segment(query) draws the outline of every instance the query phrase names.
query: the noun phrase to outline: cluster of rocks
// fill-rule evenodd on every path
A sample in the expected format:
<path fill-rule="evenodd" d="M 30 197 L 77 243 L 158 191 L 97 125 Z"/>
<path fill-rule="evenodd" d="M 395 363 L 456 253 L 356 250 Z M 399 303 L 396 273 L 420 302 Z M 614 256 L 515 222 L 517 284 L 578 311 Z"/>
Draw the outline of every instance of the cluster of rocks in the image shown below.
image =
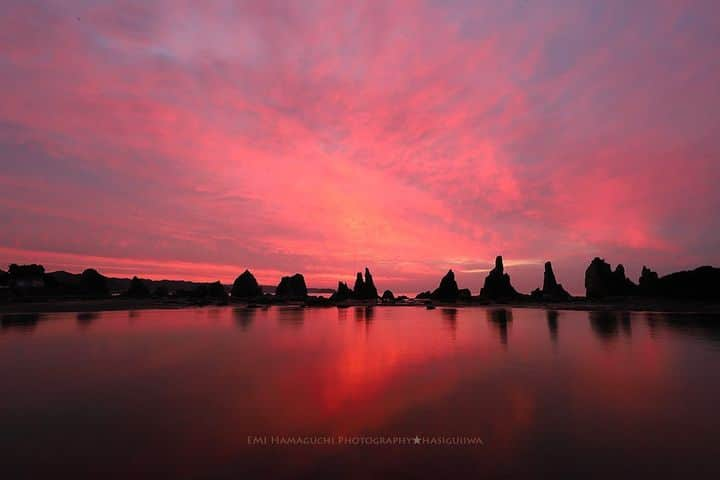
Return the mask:
<path fill-rule="evenodd" d="M 297 273 L 292 276 L 284 276 L 277 287 L 275 294 L 278 297 L 286 299 L 303 299 L 307 297 L 308 293 L 306 284 L 302 274 Z"/>
<path fill-rule="evenodd" d="M 333 301 L 362 300 L 378 300 L 378 292 L 371 273 L 366 266 L 364 273 L 364 278 L 362 272 L 357 272 L 354 286 L 352 291 L 345 282 L 338 282 L 338 288 L 330 298 Z M 394 295 L 387 289 L 383 294 L 383 300 L 386 301 L 394 300 Z"/>
<path fill-rule="evenodd" d="M 590 299 L 631 296 L 639 293 L 636 285 L 626 277 L 624 266 L 619 263 L 613 271 L 611 265 L 599 257 L 595 257 L 587 268 L 585 275 L 585 279 L 586 297 Z"/>
<path fill-rule="evenodd" d="M 561 284 L 557 283 L 551 262 L 549 261 L 545 263 L 543 283 L 542 289 L 535 289 L 531 294 L 531 299 L 543 301 L 566 301 L 571 299 L 571 295 L 565 290 Z"/>
<path fill-rule="evenodd" d="M 510 300 L 519 297 L 518 293 L 511 284 L 509 275 L 503 271 L 504 269 L 502 256 L 496 256 L 495 266 L 489 273 L 480 292 L 481 297 L 493 300 Z"/>

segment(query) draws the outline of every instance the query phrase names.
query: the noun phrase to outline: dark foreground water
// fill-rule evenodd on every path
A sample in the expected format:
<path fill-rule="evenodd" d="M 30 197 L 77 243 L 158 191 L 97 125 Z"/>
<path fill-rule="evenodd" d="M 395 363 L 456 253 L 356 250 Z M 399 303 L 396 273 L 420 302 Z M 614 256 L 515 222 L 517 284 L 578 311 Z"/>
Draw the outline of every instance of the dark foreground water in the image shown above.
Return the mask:
<path fill-rule="evenodd" d="M 249 310 L 229 307 L 189 310 L 2 316 L 0 335 L 0 478 L 419 478 L 454 478 L 472 473 L 476 478 L 720 478 L 720 318 L 685 315 L 467 308 L 426 310 L 419 308 L 290 309 Z M 282 445 L 284 441 L 326 443 L 319 445 Z"/>

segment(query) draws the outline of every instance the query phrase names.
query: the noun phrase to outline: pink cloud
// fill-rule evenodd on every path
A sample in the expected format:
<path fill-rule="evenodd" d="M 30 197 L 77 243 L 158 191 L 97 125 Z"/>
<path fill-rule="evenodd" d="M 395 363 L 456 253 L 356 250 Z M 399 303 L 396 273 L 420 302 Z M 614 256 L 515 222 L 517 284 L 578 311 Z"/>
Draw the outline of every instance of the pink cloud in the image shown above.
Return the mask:
<path fill-rule="evenodd" d="M 717 66 L 712 63 L 717 7 L 711 3 L 686 6 L 653 2 L 651 10 L 639 4 L 620 13 L 612 1 L 600 6 L 580 3 L 561 11 L 534 5 L 449 5 L 420 2 L 356 5 L 321 2 L 206 2 L 202 5 L 171 2 L 78 3 L 9 2 L 0 26 L 0 84 L 1 220 L 10 227 L 0 242 L 6 263 L 35 254 L 56 258 L 58 269 L 101 258 L 110 269 L 164 276 L 232 280 L 237 270 L 250 266 L 268 283 L 283 273 L 305 272 L 312 286 L 331 286 L 369 264 L 384 287 L 406 290 L 429 289 L 448 268 L 458 269 L 461 284 L 478 291 L 486 268 L 498 253 L 510 260 L 533 260 L 509 269 L 518 287 L 527 291 L 541 283 L 541 261 L 554 260 L 565 285 L 580 294 L 584 266 L 595 254 L 626 265 L 632 275 L 646 262 L 662 272 L 717 261 L 720 226 L 712 214 L 720 207 L 717 128 L 720 103 Z"/>

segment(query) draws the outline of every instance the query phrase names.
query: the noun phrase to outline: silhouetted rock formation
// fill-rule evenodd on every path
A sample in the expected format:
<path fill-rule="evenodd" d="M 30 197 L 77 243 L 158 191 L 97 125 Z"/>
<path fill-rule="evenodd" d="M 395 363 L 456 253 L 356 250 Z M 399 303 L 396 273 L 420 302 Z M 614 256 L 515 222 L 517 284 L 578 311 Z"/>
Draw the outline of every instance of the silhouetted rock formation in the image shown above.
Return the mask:
<path fill-rule="evenodd" d="M 302 299 L 307 297 L 307 289 L 303 274 L 296 273 L 294 276 L 283 276 L 280 282 L 276 289 L 276 296 L 286 298 Z"/>
<path fill-rule="evenodd" d="M 432 292 L 428 290 L 417 294 L 415 298 L 418 299 L 430 299 L 432 294 Z"/>
<path fill-rule="evenodd" d="M 330 299 L 334 301 L 343 301 L 347 300 L 351 298 L 353 293 L 345 282 L 338 282 L 338 286 L 336 291 L 331 295 Z"/>
<path fill-rule="evenodd" d="M 27 291 L 27 290 L 43 288 L 45 285 L 45 270 L 43 266 L 38 264 L 23 265 L 11 264 L 8 271 L 8 283 L 10 288 L 15 291 Z"/>
<path fill-rule="evenodd" d="M 185 296 L 199 300 L 210 299 L 222 301 L 226 301 L 228 298 L 228 294 L 225 288 L 219 280 L 208 284 L 199 284 L 194 289 L 189 292 L 178 292 L 176 296 Z"/>
<path fill-rule="evenodd" d="M 6 272 L 2 270 L 0 270 L 0 286 L 7 286 L 9 282 L 9 274 Z"/>
<path fill-rule="evenodd" d="M 140 279 L 136 276 L 134 276 L 131 281 L 128 289 L 125 296 L 136 298 L 144 298 L 150 296 L 150 291 L 148 287 L 143 280 Z"/>
<path fill-rule="evenodd" d="M 355 285 L 353 291 L 353 297 L 357 299 L 377 299 L 378 295 L 372 276 L 367 266 L 365 269 L 365 276 L 364 281 L 361 272 L 357 273 Z"/>
<path fill-rule="evenodd" d="M 82 272 L 80 282 L 81 287 L 84 294 L 94 296 L 105 296 L 109 294 L 107 278 L 94 269 L 87 269 Z"/>
<path fill-rule="evenodd" d="M 458 286 L 453 271 L 449 270 L 448 272 L 441 280 L 438 288 L 432 292 L 431 297 L 432 299 L 448 301 L 456 301 L 459 294 Z"/>
<path fill-rule="evenodd" d="M 353 289 L 353 296 L 357 298 L 361 298 L 362 292 L 364 292 L 364 281 L 361 272 L 357 272 L 356 276 L 356 280 Z"/>
<path fill-rule="evenodd" d="M 519 296 L 518 292 L 513 288 L 510 282 L 510 278 L 508 274 L 504 273 L 504 269 L 502 260 L 502 256 L 496 256 L 495 268 L 491 270 L 485 280 L 484 285 L 480 292 L 480 296 L 483 297 L 494 300 L 511 299 Z"/>
<path fill-rule="evenodd" d="M 459 289 L 458 294 L 458 300 L 469 301 L 472 297 L 470 289 L 466 288 L 462 289 Z"/>
<path fill-rule="evenodd" d="M 637 286 L 626 277 L 623 265 L 619 264 L 613 272 L 611 266 L 602 259 L 595 257 L 587 269 L 585 275 L 586 297 L 594 299 L 617 296 L 629 296 L 637 293 Z"/>
<path fill-rule="evenodd" d="M 651 270 L 645 266 L 643 266 L 639 280 L 638 289 L 640 294 L 646 296 L 654 296 L 658 295 L 659 291 L 659 277 L 657 273 Z"/>
<path fill-rule="evenodd" d="M 531 297 L 536 300 L 549 301 L 565 301 L 570 299 L 571 295 L 559 284 L 557 282 L 553 271 L 551 262 L 547 261 L 545 264 L 543 286 L 542 290 L 538 289 L 534 290 L 531 294 Z"/>
<path fill-rule="evenodd" d="M 262 296 L 262 290 L 255 278 L 249 270 L 245 270 L 241 275 L 237 277 L 233 284 L 231 294 L 233 298 L 249 298 Z"/>
<path fill-rule="evenodd" d="M 703 266 L 690 271 L 682 271 L 669 274 L 660 278 L 658 282 L 658 292 L 661 297 L 678 299 L 701 300 L 720 300 L 720 268 L 716 268 L 711 266 Z"/>
<path fill-rule="evenodd" d="M 393 302 L 395 299 L 393 292 L 389 290 L 385 290 L 381 298 L 382 298 L 383 302 Z"/>

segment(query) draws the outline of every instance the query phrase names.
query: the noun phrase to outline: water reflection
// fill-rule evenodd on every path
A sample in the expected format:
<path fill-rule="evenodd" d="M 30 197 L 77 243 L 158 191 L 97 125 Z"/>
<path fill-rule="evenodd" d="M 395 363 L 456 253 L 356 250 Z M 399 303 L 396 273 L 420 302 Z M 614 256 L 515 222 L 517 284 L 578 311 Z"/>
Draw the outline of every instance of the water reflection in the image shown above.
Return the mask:
<path fill-rule="evenodd" d="M 98 312 L 80 312 L 76 314 L 76 319 L 77 323 L 80 328 L 85 328 L 89 327 L 92 322 L 101 317 Z"/>
<path fill-rule="evenodd" d="M 31 332 L 42 318 L 42 316 L 38 313 L 5 313 L 0 318 L 0 324 L 3 329 L 15 329 L 21 331 Z"/>
<path fill-rule="evenodd" d="M 440 310 L 444 323 L 450 332 L 453 339 L 456 339 L 457 327 L 457 318 L 458 312 L 457 308 L 444 308 Z"/>
<path fill-rule="evenodd" d="M 557 343 L 558 333 L 558 321 L 559 313 L 554 310 L 547 310 L 546 313 L 547 323 L 551 341 L 554 343 Z"/>
<path fill-rule="evenodd" d="M 509 325 L 513 318 L 512 310 L 503 308 L 499 309 L 487 309 L 487 319 L 490 325 L 492 325 L 498 334 L 502 345 L 507 347 L 509 334 Z"/>
<path fill-rule="evenodd" d="M 233 308 L 233 317 L 237 326 L 242 330 L 245 331 L 249 329 L 256 315 L 257 309 L 244 307 Z"/>
<path fill-rule="evenodd" d="M 631 314 L 628 312 L 604 311 L 590 311 L 588 315 L 592 331 L 595 333 L 597 338 L 606 343 L 610 343 L 616 340 L 621 332 L 629 339 L 632 335 L 632 325 Z"/>
<path fill-rule="evenodd" d="M 715 342 L 720 342 L 720 319 L 717 315 L 700 313 L 681 314 L 649 312 L 645 314 L 646 323 L 650 332 L 651 336 L 656 337 L 660 333 L 664 331 L 670 331 L 677 333 Z"/>
<path fill-rule="evenodd" d="M 32 335 L 0 335 L 0 444 L 3 478 L 94 478 L 90 473 L 112 470 L 116 478 L 183 478 L 300 478 L 341 478 L 349 470 L 358 478 L 390 477 L 439 478 L 449 469 L 485 478 L 576 478 L 589 471 L 599 478 L 611 478 L 619 467 L 640 479 L 649 464 L 663 471 L 689 466 L 719 479 L 720 462 L 715 454 L 720 392 L 719 320 L 717 316 L 637 314 L 521 309 L 376 307 L 372 309 L 303 309 L 273 307 L 269 310 L 236 308 L 143 311 L 142 317 L 129 326 L 126 311 L 103 312 L 101 321 L 92 322 L 92 335 L 81 335 L 77 327 L 84 313 L 0 317 L 2 324 L 38 325 Z M 248 446 L 247 435 L 416 435 L 479 435 L 486 443 L 480 448 L 449 446 L 324 446 Z M 596 338 L 624 338 L 633 348 L 605 348 Z M 563 321 L 562 358 L 548 346 L 557 341 L 560 317 Z M 605 450 L 613 445 L 613 462 L 596 452 Z M 448 342 L 448 333 L 462 326 L 462 335 Z M 683 434 L 684 449 L 667 440 Z M 512 332 L 514 349 L 498 347 L 507 344 Z"/>
<path fill-rule="evenodd" d="M 278 315 L 278 320 L 279 324 L 295 328 L 300 328 L 303 326 L 305 318 L 306 310 L 303 306 L 290 306 L 286 307 L 280 307 L 277 309 Z"/>

